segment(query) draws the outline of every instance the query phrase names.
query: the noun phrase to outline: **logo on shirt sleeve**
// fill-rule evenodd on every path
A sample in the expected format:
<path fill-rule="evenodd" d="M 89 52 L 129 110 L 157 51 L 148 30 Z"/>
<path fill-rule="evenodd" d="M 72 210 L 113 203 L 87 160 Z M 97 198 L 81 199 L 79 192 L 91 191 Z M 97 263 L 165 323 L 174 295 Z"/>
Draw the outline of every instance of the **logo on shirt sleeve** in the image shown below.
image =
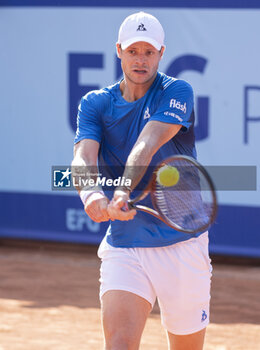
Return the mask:
<path fill-rule="evenodd" d="M 183 120 L 183 118 L 182 118 L 178 115 L 174 113 L 167 111 L 166 112 L 165 110 L 164 115 L 173 117 L 174 118 L 175 118 L 180 122 L 184 121 Z"/>
<path fill-rule="evenodd" d="M 180 103 L 182 102 L 175 100 L 177 99 L 171 99 L 170 102 L 170 106 L 171 108 L 175 108 L 180 110 L 184 113 L 186 113 L 186 102 L 183 104 Z"/>
<path fill-rule="evenodd" d="M 144 119 L 146 119 L 150 118 L 149 107 L 147 107 L 144 114 Z"/>

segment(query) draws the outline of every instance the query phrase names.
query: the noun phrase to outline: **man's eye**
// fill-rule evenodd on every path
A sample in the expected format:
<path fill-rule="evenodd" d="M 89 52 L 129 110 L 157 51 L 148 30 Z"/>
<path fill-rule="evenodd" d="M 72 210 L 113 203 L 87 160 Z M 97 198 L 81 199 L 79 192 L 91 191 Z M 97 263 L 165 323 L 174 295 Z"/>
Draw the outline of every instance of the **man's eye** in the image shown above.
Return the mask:
<path fill-rule="evenodd" d="M 129 53 L 131 54 L 135 54 L 135 50 L 130 50 Z"/>
<path fill-rule="evenodd" d="M 153 55 L 154 52 L 152 51 L 148 51 L 147 54 L 149 55 Z"/>

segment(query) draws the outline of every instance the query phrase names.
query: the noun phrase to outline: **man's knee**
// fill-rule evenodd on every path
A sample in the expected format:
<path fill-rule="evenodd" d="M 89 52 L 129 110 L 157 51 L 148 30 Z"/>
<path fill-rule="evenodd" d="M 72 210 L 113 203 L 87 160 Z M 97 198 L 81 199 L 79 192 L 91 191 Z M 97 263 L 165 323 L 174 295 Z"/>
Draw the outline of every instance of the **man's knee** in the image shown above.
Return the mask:
<path fill-rule="evenodd" d="M 206 332 L 206 328 L 194 333 L 185 335 L 175 335 L 169 332 L 168 333 L 169 350 L 175 349 L 173 350 L 202 350 L 203 348 L 205 333 Z"/>
<path fill-rule="evenodd" d="M 108 350 L 137 350 L 139 347 L 139 341 L 136 340 L 133 335 L 129 334 L 128 332 L 121 329 L 121 330 L 106 331 L 105 344 L 105 349 Z"/>

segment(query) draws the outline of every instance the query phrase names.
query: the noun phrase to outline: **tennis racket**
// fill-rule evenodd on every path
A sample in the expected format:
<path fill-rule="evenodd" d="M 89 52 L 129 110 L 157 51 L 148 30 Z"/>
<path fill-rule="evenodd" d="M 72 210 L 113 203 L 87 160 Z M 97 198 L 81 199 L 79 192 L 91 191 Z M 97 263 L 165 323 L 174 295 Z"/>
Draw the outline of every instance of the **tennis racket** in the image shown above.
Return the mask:
<path fill-rule="evenodd" d="M 144 191 L 134 199 L 130 199 L 127 204 L 129 209 L 134 209 L 148 213 L 154 216 L 176 230 L 179 231 L 192 234 L 200 232 L 206 231 L 215 220 L 217 212 L 217 202 L 215 189 L 212 181 L 209 175 L 203 166 L 199 164 L 196 160 L 190 157 L 182 155 L 177 155 L 166 159 L 157 166 L 148 185 Z M 179 174 L 179 179 L 175 185 L 169 186 L 171 179 L 166 176 L 172 176 L 171 171 L 165 173 L 163 183 L 167 182 L 167 186 L 162 185 L 162 181 L 158 181 L 158 173 L 161 168 L 166 166 L 173 167 L 175 174 Z M 136 203 L 144 199 L 150 193 L 154 209 Z"/>

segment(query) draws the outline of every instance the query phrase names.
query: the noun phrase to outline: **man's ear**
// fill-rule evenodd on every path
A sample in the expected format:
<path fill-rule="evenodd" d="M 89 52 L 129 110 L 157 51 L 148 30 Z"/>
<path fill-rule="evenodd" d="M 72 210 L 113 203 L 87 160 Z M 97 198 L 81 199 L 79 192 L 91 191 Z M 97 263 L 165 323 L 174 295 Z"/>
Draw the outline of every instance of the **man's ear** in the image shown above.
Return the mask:
<path fill-rule="evenodd" d="M 121 50 L 122 52 L 121 46 L 118 42 L 116 45 L 117 56 L 120 60 L 121 58 Z"/>
<path fill-rule="evenodd" d="M 162 59 L 165 51 L 165 46 L 162 46 L 160 52 L 160 61 Z"/>

